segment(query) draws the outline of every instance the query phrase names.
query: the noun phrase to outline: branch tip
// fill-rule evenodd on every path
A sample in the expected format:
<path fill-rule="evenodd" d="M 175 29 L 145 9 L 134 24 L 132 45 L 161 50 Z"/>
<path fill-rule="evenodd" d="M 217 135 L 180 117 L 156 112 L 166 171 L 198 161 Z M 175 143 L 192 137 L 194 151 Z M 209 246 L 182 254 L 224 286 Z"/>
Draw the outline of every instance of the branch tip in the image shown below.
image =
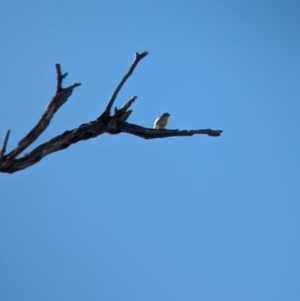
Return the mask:
<path fill-rule="evenodd" d="M 82 85 L 81 83 L 74 83 L 71 87 L 72 89 Z"/>
<path fill-rule="evenodd" d="M 146 51 L 145 51 L 141 53 L 136 52 L 135 55 L 137 57 L 140 59 L 144 57 L 150 53 Z"/>
<path fill-rule="evenodd" d="M 61 69 L 60 64 L 56 63 L 58 64 L 55 64 L 56 72 L 59 74 L 61 74 Z"/>
<path fill-rule="evenodd" d="M 62 83 L 63 79 L 69 74 L 67 72 L 62 74 L 61 72 L 61 68 L 60 64 L 55 64 L 56 71 L 57 75 L 57 81 L 56 92 L 60 91 L 62 88 Z"/>

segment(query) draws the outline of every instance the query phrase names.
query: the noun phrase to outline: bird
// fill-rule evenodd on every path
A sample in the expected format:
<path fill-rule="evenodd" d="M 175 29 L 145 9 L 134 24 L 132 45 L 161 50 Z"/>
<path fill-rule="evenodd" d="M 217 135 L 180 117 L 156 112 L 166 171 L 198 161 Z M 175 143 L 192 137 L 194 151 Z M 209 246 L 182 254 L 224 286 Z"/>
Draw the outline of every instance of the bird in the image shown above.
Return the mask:
<path fill-rule="evenodd" d="M 162 115 L 158 116 L 154 122 L 153 129 L 164 129 L 167 123 L 168 119 L 170 115 L 169 113 L 163 113 Z"/>

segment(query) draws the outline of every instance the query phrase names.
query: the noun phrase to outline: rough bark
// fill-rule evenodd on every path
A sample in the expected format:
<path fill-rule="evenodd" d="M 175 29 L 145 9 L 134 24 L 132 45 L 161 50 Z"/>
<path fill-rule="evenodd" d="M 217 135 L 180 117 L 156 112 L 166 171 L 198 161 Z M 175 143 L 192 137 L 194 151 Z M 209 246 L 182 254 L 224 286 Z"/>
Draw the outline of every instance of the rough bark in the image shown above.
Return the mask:
<path fill-rule="evenodd" d="M 18 144 L 13 150 L 6 154 L 6 147 L 10 132 L 9 129 L 6 133 L 0 153 L 0 172 L 13 173 L 26 168 L 36 163 L 46 156 L 57 151 L 62 150 L 79 141 L 93 138 L 105 133 L 114 134 L 124 133 L 131 134 L 146 139 L 163 138 L 181 136 L 191 136 L 197 134 L 205 134 L 210 136 L 217 137 L 221 135 L 222 130 L 201 129 L 199 130 L 171 130 L 167 129 L 159 130 L 147 128 L 126 122 L 132 110 L 128 110 L 137 97 L 135 96 L 131 98 L 119 109 L 115 108 L 113 113 L 110 113 L 114 102 L 122 86 L 133 72 L 140 60 L 145 57 L 149 52 L 135 53 L 134 60 L 129 69 L 115 89 L 110 98 L 103 113 L 95 120 L 85 124 L 83 124 L 72 130 L 68 130 L 44 143 L 43 143 L 19 157 L 18 156 L 36 140 L 47 127 L 56 112 L 68 99 L 76 87 L 80 86 L 80 83 L 76 83 L 66 88 L 62 88 L 62 81 L 67 76 L 67 72 L 62 75 L 60 65 L 56 64 L 57 83 L 55 95 L 50 101 L 47 107 L 37 123 L 29 132 L 25 137 L 20 140 Z"/>

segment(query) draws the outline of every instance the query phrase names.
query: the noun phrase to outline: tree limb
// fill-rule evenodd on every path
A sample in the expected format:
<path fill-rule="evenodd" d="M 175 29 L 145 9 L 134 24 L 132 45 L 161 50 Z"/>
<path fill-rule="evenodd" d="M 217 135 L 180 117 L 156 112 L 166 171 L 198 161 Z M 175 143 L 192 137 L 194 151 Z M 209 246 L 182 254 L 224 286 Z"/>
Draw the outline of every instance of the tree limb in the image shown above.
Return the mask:
<path fill-rule="evenodd" d="M 123 85 L 125 82 L 133 72 L 135 68 L 141 59 L 145 57 L 148 53 L 149 52 L 145 51 L 142 53 L 135 53 L 134 61 L 133 62 L 129 69 L 120 82 L 117 86 L 108 102 L 105 111 L 104 109 L 104 114 L 109 115 L 110 115 L 110 111 L 113 104 L 116 98 L 118 93 L 121 89 Z"/>
<path fill-rule="evenodd" d="M 66 73 L 62 75 L 61 72 L 60 65 L 56 63 L 57 81 L 56 93 L 50 101 L 47 107 L 41 117 L 37 123 L 24 138 L 20 140 L 16 148 L 10 152 L 7 156 L 4 165 L 4 169 L 11 164 L 14 159 L 23 151 L 37 139 L 47 127 L 57 110 L 67 101 L 69 97 L 72 93 L 74 88 L 81 85 L 80 83 L 76 83 L 66 88 L 61 88 L 62 80 L 68 75 Z M 0 163 L 0 169 L 1 167 L 1 161 Z"/>
<path fill-rule="evenodd" d="M 196 130 L 171 130 L 167 129 L 159 130 L 146 128 L 127 123 L 123 123 L 121 127 L 122 127 L 122 132 L 138 136 L 139 137 L 146 139 L 167 138 L 167 137 L 192 136 L 196 134 L 205 134 L 209 136 L 217 137 L 220 136 L 223 131 L 221 130 L 202 129 Z"/>
<path fill-rule="evenodd" d="M 36 140 L 46 128 L 49 124 L 56 111 L 66 102 L 72 93 L 74 88 L 81 84 L 76 83 L 66 88 L 62 88 L 62 82 L 68 73 L 61 74 L 60 64 L 56 64 L 57 81 L 56 92 L 38 122 L 33 128 L 18 144 L 18 146 L 5 156 L 5 150 L 9 134 L 7 130 L 4 140 L 3 145 L 0 151 L 0 172 L 13 173 L 26 168 L 36 163 L 46 156 L 54 152 L 62 150 L 77 142 L 93 138 L 105 133 L 114 134 L 125 133 L 137 136 L 146 139 L 151 139 L 184 136 L 191 136 L 197 134 L 205 134 L 209 136 L 217 137 L 221 135 L 222 130 L 201 129 L 199 130 L 170 130 L 166 129 L 160 130 L 147 128 L 125 122 L 133 110 L 128 110 L 137 97 L 133 96 L 119 109 L 115 108 L 112 116 L 110 111 L 118 93 L 125 82 L 132 73 L 134 69 L 140 60 L 148 54 L 146 51 L 141 54 L 137 53 L 131 66 L 116 88 L 109 100 L 103 113 L 95 120 L 63 133 L 36 147 L 19 158 L 16 157 Z"/>

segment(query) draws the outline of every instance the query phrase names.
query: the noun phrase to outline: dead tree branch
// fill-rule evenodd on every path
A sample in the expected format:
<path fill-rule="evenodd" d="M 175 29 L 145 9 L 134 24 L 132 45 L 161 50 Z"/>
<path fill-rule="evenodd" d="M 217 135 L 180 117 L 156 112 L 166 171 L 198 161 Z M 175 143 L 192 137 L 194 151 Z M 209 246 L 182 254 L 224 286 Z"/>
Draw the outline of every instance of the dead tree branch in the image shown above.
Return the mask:
<path fill-rule="evenodd" d="M 106 108 L 103 113 L 103 114 L 110 115 L 110 111 L 113 104 L 118 94 L 122 87 L 125 82 L 133 72 L 135 68 L 141 59 L 145 57 L 148 53 L 149 52 L 145 51 L 142 53 L 135 53 L 134 61 L 133 62 L 129 69 L 120 82 L 117 86 L 111 97 L 108 102 Z"/>
<path fill-rule="evenodd" d="M 137 97 L 135 95 L 127 101 L 121 109 L 116 108 L 111 116 L 111 109 L 118 93 L 141 59 L 145 57 L 148 53 L 146 51 L 142 53 L 136 53 L 132 64 L 112 94 L 103 113 L 95 120 L 63 133 L 36 147 L 18 158 L 17 157 L 30 145 L 36 140 L 47 127 L 56 112 L 68 99 L 71 95 L 74 88 L 80 86 L 80 83 L 76 83 L 66 88 L 62 88 L 63 79 L 67 76 L 67 73 L 62 74 L 59 63 L 55 65 L 56 69 L 57 79 L 56 92 L 38 122 L 29 132 L 25 137 L 21 139 L 16 147 L 6 155 L 5 152 L 10 130 L 7 131 L 4 139 L 2 148 L 0 150 L 0 172 L 13 173 L 26 168 L 36 163 L 46 156 L 54 152 L 65 149 L 71 145 L 80 141 L 96 137 L 105 133 L 114 134 L 125 133 L 137 136 L 146 139 L 163 138 L 181 136 L 191 136 L 197 134 L 204 134 L 215 137 L 220 136 L 223 130 L 199 129 L 201 130 L 170 130 L 166 129 L 160 130 L 142 127 L 134 124 L 127 123 L 126 121 L 133 110 L 128 110 Z"/>
<path fill-rule="evenodd" d="M 3 141 L 3 144 L 0 150 L 0 159 L 3 157 L 6 151 L 6 147 L 10 132 L 10 130 L 7 130 Z"/>

